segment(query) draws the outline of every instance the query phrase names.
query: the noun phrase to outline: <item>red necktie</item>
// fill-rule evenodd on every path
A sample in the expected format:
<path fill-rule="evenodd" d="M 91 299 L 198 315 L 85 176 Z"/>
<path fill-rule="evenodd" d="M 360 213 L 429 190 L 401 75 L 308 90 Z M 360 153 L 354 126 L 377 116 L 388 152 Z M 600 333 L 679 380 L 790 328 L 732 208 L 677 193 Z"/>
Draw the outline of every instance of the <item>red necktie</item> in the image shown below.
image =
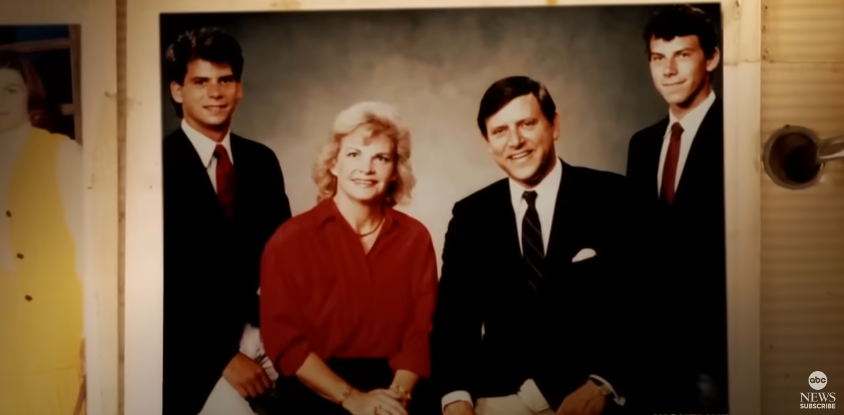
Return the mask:
<path fill-rule="evenodd" d="M 231 219 L 233 215 L 234 207 L 235 184 L 233 164 L 232 164 L 225 146 L 218 144 L 215 149 L 214 154 L 217 159 L 216 172 L 216 177 L 217 193 L 226 214 L 227 218 Z"/>
<path fill-rule="evenodd" d="M 669 206 L 673 204 L 675 193 L 676 174 L 679 156 L 681 141 L 681 137 L 683 130 L 679 122 L 675 122 L 671 127 L 671 132 L 670 141 L 664 165 L 661 186 L 661 193 L 662 198 Z"/>

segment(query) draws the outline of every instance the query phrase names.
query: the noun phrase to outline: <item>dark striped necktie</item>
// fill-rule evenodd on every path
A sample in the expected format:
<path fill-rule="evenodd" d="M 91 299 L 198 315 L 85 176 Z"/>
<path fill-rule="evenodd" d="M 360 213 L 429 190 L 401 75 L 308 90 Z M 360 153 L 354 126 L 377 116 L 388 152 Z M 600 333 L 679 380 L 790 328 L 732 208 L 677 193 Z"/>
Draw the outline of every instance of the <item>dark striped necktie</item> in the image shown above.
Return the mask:
<path fill-rule="evenodd" d="M 525 191 L 522 197 L 526 200 L 528 207 L 522 222 L 522 234 L 521 236 L 523 257 L 530 269 L 531 273 L 529 280 L 534 289 L 538 289 L 539 283 L 542 277 L 542 272 L 545 255 L 541 229 L 541 225 L 535 203 L 538 194 L 534 191 Z"/>

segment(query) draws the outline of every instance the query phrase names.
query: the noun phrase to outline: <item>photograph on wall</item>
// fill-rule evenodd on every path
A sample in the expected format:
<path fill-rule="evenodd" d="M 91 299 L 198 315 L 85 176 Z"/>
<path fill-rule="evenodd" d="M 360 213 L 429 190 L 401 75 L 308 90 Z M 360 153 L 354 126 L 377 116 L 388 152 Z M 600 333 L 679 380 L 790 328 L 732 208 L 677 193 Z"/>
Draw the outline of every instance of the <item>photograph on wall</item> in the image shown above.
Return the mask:
<path fill-rule="evenodd" d="M 683 413 L 728 413 L 723 133 L 723 49 L 720 4 L 587 6 L 161 14 L 160 19 L 164 247 L 163 414 L 573 415 Z"/>
<path fill-rule="evenodd" d="M 2 25 L 0 31 L 0 183 L 0 353 L 0 414 L 79 415 L 85 413 L 85 373 L 83 309 L 83 200 L 84 194 L 81 125 L 80 66 L 80 27 L 76 25 Z"/>

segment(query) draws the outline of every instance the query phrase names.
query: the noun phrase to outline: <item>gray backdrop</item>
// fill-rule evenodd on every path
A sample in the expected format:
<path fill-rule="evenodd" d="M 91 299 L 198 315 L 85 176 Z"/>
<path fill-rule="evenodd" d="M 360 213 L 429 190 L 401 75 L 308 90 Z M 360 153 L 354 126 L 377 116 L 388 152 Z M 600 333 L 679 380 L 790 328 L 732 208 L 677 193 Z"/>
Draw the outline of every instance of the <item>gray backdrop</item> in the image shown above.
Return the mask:
<path fill-rule="evenodd" d="M 341 110 L 361 100 L 381 100 L 398 106 L 413 136 L 412 164 L 418 181 L 411 204 L 399 208 L 422 221 L 431 233 L 439 257 L 453 202 L 504 176 L 488 153 L 475 121 L 480 98 L 490 83 L 509 75 L 528 75 L 546 84 L 560 111 L 563 132 L 556 148 L 568 163 L 621 173 L 625 172 L 628 141 L 632 134 L 667 115 L 667 107 L 652 86 L 641 34 L 653 6 L 601 6 L 480 9 L 180 15 L 166 15 L 161 18 L 162 50 L 181 31 L 201 25 L 221 25 L 240 40 L 245 54 L 244 97 L 235 115 L 234 132 L 265 144 L 275 151 L 281 164 L 294 215 L 314 206 L 316 191 L 310 176 L 319 146 L 326 141 L 334 118 Z M 177 129 L 179 121 L 170 103 L 168 85 L 162 81 L 163 133 Z M 719 68 L 715 86 L 716 94 L 721 95 L 722 76 Z M 713 19 L 721 26 L 718 6 L 711 7 Z"/>

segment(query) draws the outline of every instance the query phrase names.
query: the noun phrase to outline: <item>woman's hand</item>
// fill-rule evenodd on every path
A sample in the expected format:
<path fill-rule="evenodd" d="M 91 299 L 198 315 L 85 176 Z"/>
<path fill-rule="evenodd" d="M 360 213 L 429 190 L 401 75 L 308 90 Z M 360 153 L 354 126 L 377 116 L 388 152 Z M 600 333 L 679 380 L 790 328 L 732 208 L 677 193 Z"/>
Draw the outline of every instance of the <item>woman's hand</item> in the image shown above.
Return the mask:
<path fill-rule="evenodd" d="M 394 392 L 399 396 L 400 396 L 399 401 L 405 409 L 406 409 L 411 398 L 411 396 L 409 392 L 405 390 L 403 386 L 395 383 L 390 386 L 389 389 Z"/>
<path fill-rule="evenodd" d="M 353 415 L 409 415 L 400 401 L 402 396 L 394 391 L 382 389 L 378 389 L 365 393 L 355 390 L 343 401 L 342 406 Z"/>
<path fill-rule="evenodd" d="M 406 408 L 411 398 L 411 393 L 419 379 L 418 375 L 408 370 L 400 369 L 397 370 L 392 383 L 389 389 L 399 395 L 399 402 Z"/>

